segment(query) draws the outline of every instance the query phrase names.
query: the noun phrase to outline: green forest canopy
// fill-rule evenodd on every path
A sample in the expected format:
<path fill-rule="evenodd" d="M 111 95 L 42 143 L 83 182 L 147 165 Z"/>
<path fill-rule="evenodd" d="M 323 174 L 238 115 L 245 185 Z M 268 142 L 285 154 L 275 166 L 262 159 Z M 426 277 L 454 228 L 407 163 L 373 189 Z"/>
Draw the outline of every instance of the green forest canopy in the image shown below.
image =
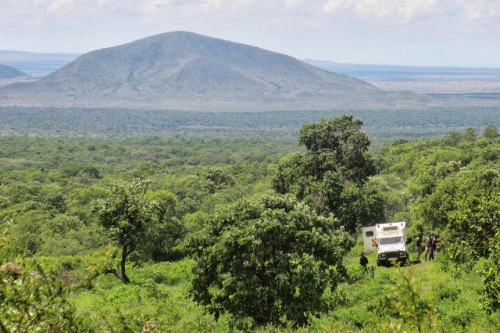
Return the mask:
<path fill-rule="evenodd" d="M 252 217 L 249 209 L 261 207 L 263 198 L 276 196 L 276 181 L 280 178 L 296 181 L 297 177 L 286 177 L 288 161 L 295 159 L 303 168 L 300 172 L 311 189 L 339 187 L 340 196 L 327 205 L 310 211 L 321 218 L 336 218 L 335 226 L 343 224 L 342 213 L 355 221 L 350 232 L 353 242 L 337 254 L 344 258 L 334 288 L 326 288 L 309 301 L 312 318 L 300 319 L 280 306 L 272 320 L 257 316 L 254 322 L 238 316 L 242 330 L 256 324 L 261 331 L 272 330 L 265 324 L 294 327 L 309 324 L 308 330 L 372 331 L 373 326 L 389 332 L 404 328 L 409 331 L 495 332 L 500 324 L 499 218 L 500 206 L 500 144 L 497 126 L 487 126 L 483 133 L 470 128 L 460 132 L 450 132 L 441 138 L 428 140 L 399 139 L 375 151 L 360 150 L 373 169 L 363 177 L 350 177 L 338 163 L 336 169 L 326 162 L 340 149 L 334 145 L 317 155 L 311 147 L 299 147 L 297 142 L 256 139 L 119 139 L 1 137 L 0 167 L 0 228 L 10 230 L 3 236 L 0 248 L 1 302 L 10 315 L 0 322 L 5 328 L 28 327 L 22 311 L 32 300 L 30 290 L 39 290 L 45 306 L 47 320 L 32 320 L 32 327 L 60 327 L 61 333 L 69 320 L 84 331 L 139 331 L 147 329 L 161 331 L 228 331 L 235 326 L 230 312 L 217 310 L 219 321 L 203 313 L 205 303 L 202 292 L 196 299 L 201 305 L 186 299 L 191 281 L 200 281 L 204 276 L 190 270 L 196 265 L 191 256 L 195 250 L 186 241 L 197 235 L 202 235 L 218 223 L 244 223 L 229 233 L 252 233 L 252 224 L 284 221 L 274 207 L 267 212 L 272 219 L 264 219 L 258 214 Z M 366 203 L 388 221 L 403 220 L 408 221 L 410 238 L 431 231 L 440 236 L 442 250 L 436 263 L 417 263 L 398 274 L 395 268 L 379 268 L 373 281 L 359 271 L 357 261 L 361 247 L 355 240 L 357 227 L 374 222 L 349 213 L 345 205 Z M 106 274 L 120 267 L 121 249 L 100 218 L 96 203 L 111 198 L 110 192 L 117 183 L 132 184 L 138 180 L 149 180 L 144 201 L 164 205 L 147 225 L 152 225 L 143 236 L 147 245 L 130 254 L 127 272 L 132 283 L 123 287 L 119 279 Z M 292 184 L 286 188 L 290 204 L 314 202 L 314 191 L 305 192 Z M 250 215 L 244 219 L 231 215 L 232 205 L 244 205 L 237 209 Z M 5 292 L 15 287 L 20 276 L 25 276 L 16 298 Z M 408 290 L 419 290 L 417 298 L 408 299 Z M 411 274 L 419 276 L 426 282 L 420 286 Z M 307 173 L 309 166 L 323 171 L 319 173 Z M 303 128 L 303 135 L 310 135 L 308 129 L 317 122 Z M 354 131 L 363 136 L 359 122 Z M 307 291 L 298 284 L 297 295 Z M 314 262 L 302 257 L 305 267 Z M 31 312 L 44 310 L 34 306 Z"/>

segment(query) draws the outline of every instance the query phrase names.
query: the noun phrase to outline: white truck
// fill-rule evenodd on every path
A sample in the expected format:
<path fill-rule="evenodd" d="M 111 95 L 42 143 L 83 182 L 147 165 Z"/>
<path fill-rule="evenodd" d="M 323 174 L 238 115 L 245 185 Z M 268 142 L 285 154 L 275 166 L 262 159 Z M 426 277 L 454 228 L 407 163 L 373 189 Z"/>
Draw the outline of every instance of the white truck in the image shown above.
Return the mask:
<path fill-rule="evenodd" d="M 404 264 L 410 263 L 409 262 L 408 241 L 406 235 L 406 222 L 390 222 L 386 223 L 380 223 L 370 227 L 362 227 L 364 246 L 366 252 L 377 251 L 377 266 L 388 265 L 391 263 L 400 262 Z"/>

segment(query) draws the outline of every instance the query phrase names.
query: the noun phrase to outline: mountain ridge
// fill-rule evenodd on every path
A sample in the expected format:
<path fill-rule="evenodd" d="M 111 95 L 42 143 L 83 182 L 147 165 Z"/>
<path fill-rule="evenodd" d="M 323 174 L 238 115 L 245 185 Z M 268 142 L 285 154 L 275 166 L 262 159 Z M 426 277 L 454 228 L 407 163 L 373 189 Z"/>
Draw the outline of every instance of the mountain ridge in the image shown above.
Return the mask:
<path fill-rule="evenodd" d="M 326 71 L 289 56 L 248 45 L 226 41 L 189 32 L 177 31 L 148 37 L 118 46 L 97 50 L 84 54 L 58 70 L 35 82 L 25 83 L 16 83 L 0 89 L 0 105 L 82 107 L 141 108 L 212 111 L 318 109 L 373 107 L 377 108 L 405 106 L 410 107 L 432 102 L 431 97 L 404 92 L 385 92 L 362 80 Z"/>

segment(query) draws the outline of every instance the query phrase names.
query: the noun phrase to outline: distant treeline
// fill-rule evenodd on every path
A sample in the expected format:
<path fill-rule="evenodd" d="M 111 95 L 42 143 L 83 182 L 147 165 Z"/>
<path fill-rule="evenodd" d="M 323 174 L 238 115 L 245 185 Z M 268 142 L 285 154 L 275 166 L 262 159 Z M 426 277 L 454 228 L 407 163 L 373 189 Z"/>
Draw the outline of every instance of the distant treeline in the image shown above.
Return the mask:
<path fill-rule="evenodd" d="M 107 139 L 85 138 L 37 138 L 29 137 L 5 136 L 0 138 L 0 177 L 2 174 L 1 170 L 22 170 L 32 168 L 45 170 L 55 168 L 64 168 L 65 172 L 71 174 L 75 171 L 88 173 L 88 168 L 91 172 L 97 165 L 101 174 L 129 170 L 144 165 L 151 165 L 157 169 L 193 166 L 231 165 L 240 163 L 275 162 L 280 158 L 292 152 L 303 150 L 295 140 L 239 139 L 165 138 Z M 73 170 L 75 166 L 79 167 Z"/>
<path fill-rule="evenodd" d="M 462 131 L 471 126 L 479 131 L 489 124 L 500 125 L 500 106 L 494 107 L 435 108 L 424 110 L 352 110 L 306 111 L 226 112 L 195 112 L 168 110 L 92 109 L 94 108 L 44 108 L 0 107 L 0 136 L 120 138 L 162 137 L 166 138 L 187 137 L 224 138 L 256 138 L 295 139 L 301 126 L 310 122 L 335 117 L 342 114 L 351 113 L 357 118 L 363 119 L 364 123 L 363 130 L 374 140 L 379 140 L 399 138 L 439 138 L 451 131 Z"/>

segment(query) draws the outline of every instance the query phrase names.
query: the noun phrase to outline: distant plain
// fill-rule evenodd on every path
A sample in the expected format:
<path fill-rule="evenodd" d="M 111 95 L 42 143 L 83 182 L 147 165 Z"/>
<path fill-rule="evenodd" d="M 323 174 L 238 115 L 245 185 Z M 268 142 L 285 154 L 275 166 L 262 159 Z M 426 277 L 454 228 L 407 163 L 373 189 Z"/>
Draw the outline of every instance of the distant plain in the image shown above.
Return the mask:
<path fill-rule="evenodd" d="M 373 65 L 361 64 L 345 64 L 328 61 L 322 61 L 306 59 L 305 62 L 326 70 L 358 78 L 368 82 L 384 90 L 393 91 L 397 91 L 406 90 L 418 93 L 433 94 L 500 94 L 500 68 L 480 68 L 429 66 L 425 67 L 411 66 Z"/>

